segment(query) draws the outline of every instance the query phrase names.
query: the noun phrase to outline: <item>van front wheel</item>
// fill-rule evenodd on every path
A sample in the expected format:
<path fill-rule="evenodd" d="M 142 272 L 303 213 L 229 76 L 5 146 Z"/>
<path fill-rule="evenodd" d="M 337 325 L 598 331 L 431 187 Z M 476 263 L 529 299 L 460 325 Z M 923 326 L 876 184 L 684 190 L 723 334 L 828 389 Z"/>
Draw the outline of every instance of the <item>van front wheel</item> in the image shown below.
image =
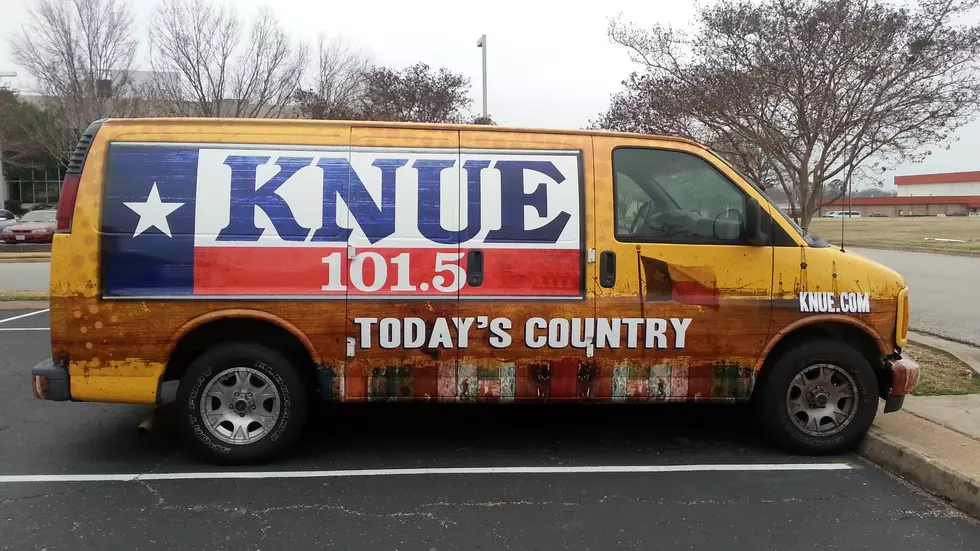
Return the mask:
<path fill-rule="evenodd" d="M 833 341 L 816 341 L 802 344 L 784 354 L 764 377 L 756 406 L 768 434 L 777 444 L 791 452 L 806 454 L 835 454 L 854 449 L 867 432 L 876 415 L 878 398 L 877 380 L 868 361 L 854 349 L 842 343 Z"/>
<path fill-rule="evenodd" d="M 298 372 L 284 356 L 263 346 L 245 343 L 227 343 L 208 350 L 191 363 L 178 385 L 177 404 L 179 424 L 192 445 L 213 461 L 224 463 L 249 463 L 270 459 L 286 451 L 302 432 L 307 410 L 307 396 Z"/>

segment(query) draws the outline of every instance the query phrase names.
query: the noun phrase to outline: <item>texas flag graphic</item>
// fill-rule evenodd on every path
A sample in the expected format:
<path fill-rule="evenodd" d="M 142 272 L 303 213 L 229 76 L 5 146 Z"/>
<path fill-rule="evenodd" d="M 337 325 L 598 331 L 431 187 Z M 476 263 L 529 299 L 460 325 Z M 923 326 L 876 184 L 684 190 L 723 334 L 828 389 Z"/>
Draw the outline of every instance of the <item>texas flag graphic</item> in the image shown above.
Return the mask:
<path fill-rule="evenodd" d="M 644 301 L 653 302 L 671 300 L 684 304 L 705 306 L 716 310 L 720 304 L 720 292 L 717 286 L 715 273 L 710 266 L 686 266 L 671 264 L 655 258 L 643 256 L 640 259 L 644 277 L 643 281 L 645 289 Z"/>
<path fill-rule="evenodd" d="M 371 297 L 417 295 L 435 298 L 474 296 L 581 297 L 583 292 L 583 243 L 580 206 L 582 185 L 578 152 L 568 152 L 323 148 L 274 149 L 270 146 L 208 146 L 114 143 L 108 153 L 103 211 L 102 242 L 104 295 L 108 297 L 237 296 Z M 469 262 L 479 265 L 483 281 L 467 284 Z"/>
<path fill-rule="evenodd" d="M 194 295 L 194 242 L 198 148 L 160 148 L 149 146 L 113 146 L 110 150 L 105 185 L 102 231 L 102 278 L 106 296 L 139 296 Z"/>

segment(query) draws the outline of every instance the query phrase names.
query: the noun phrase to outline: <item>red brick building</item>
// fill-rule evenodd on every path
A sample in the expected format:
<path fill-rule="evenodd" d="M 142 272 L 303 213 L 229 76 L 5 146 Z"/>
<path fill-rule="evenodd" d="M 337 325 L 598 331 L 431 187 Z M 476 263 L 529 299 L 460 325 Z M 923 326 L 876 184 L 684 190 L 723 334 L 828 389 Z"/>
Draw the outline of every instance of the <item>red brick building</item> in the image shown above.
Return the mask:
<path fill-rule="evenodd" d="M 820 216 L 829 211 L 851 210 L 860 212 L 862 216 L 869 216 L 874 213 L 884 214 L 891 217 L 896 216 L 934 216 L 938 214 L 950 215 L 980 211 L 980 195 L 975 196 L 949 197 L 865 197 L 835 202 L 820 209 Z"/>
<path fill-rule="evenodd" d="M 893 180 L 898 190 L 898 197 L 855 197 L 835 202 L 820 209 L 820 216 L 829 211 L 849 210 L 861 212 L 862 217 L 877 213 L 889 216 L 934 216 L 938 214 L 953 215 L 972 212 L 980 212 L 980 171 L 898 176 Z"/>

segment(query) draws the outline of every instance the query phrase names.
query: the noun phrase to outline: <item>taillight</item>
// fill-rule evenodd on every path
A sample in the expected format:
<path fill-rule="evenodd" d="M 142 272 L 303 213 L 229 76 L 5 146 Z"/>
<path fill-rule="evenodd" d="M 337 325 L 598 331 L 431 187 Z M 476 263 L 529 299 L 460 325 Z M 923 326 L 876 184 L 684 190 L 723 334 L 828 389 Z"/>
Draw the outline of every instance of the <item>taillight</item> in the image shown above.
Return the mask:
<path fill-rule="evenodd" d="M 88 126 L 79 138 L 79 140 L 69 158 L 60 196 L 56 216 L 57 221 L 56 228 L 56 233 L 71 233 L 72 221 L 80 180 L 88 153 L 94 139 L 104 120 L 97 120 Z"/>
<path fill-rule="evenodd" d="M 59 233 L 70 233 L 72 224 L 72 220 L 78 191 L 81 174 L 66 174 L 62 187 L 57 209 L 57 222 L 56 231 Z"/>

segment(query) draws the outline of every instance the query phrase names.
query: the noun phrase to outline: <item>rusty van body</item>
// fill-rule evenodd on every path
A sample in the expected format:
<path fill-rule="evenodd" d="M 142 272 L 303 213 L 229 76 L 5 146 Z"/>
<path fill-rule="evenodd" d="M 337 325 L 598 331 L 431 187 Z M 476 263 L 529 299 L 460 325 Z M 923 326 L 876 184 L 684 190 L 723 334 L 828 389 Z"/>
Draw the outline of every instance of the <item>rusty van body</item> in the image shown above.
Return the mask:
<path fill-rule="evenodd" d="M 51 359 L 33 368 L 34 393 L 43 399 L 156 404 L 164 381 L 178 381 L 177 402 L 189 440 L 213 457 L 230 461 L 267 458 L 285 449 L 301 431 L 310 400 L 727 402 L 754 401 L 772 438 L 791 450 L 832 453 L 854 445 L 871 424 L 880 397 L 891 412 L 917 384 L 917 366 L 901 356 L 908 327 L 908 287 L 893 270 L 804 234 L 753 185 L 706 148 L 683 139 L 613 133 L 549 131 L 466 126 L 297 121 L 146 119 L 97 121 L 88 129 L 72 157 L 59 208 L 51 262 Z"/>

